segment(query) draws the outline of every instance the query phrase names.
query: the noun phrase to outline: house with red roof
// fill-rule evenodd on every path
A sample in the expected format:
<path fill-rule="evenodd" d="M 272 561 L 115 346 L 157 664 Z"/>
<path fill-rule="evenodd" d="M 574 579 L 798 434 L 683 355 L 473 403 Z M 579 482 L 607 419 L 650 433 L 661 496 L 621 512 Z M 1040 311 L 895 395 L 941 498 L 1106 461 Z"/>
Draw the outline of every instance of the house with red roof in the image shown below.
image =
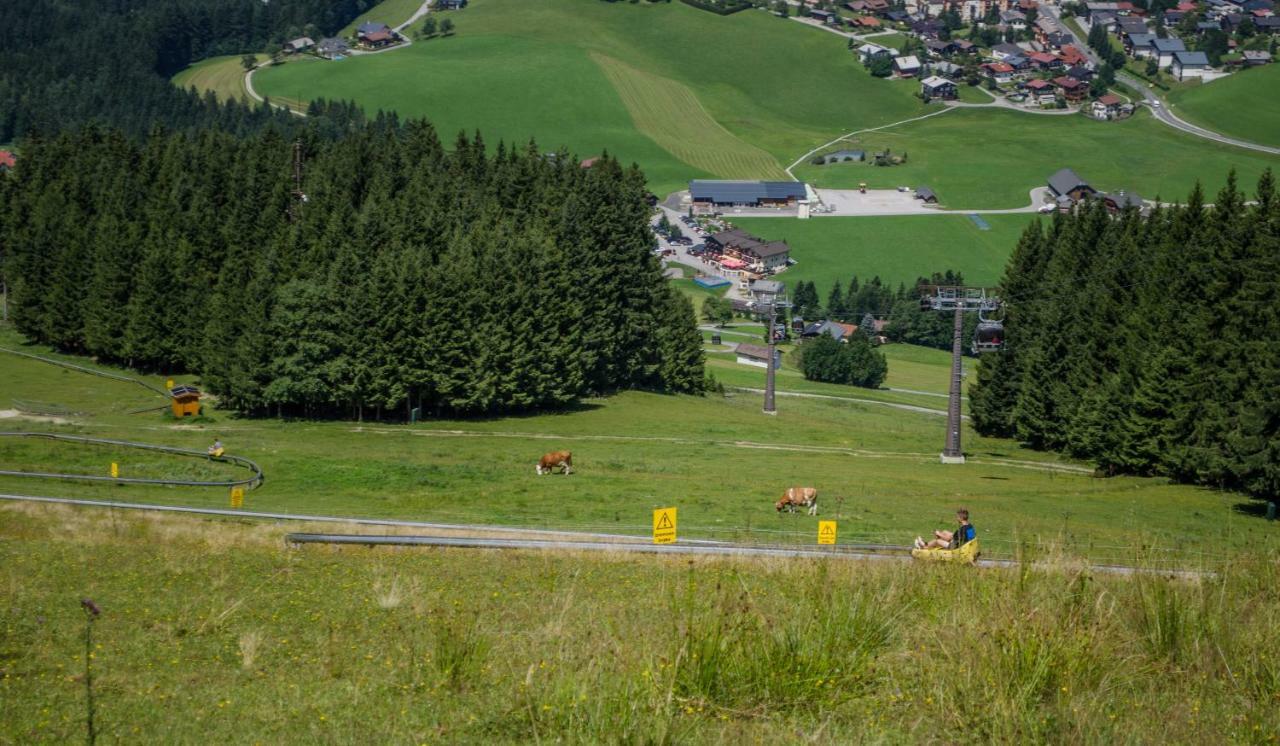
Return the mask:
<path fill-rule="evenodd" d="M 1083 100 L 1087 95 L 1089 86 L 1074 78 L 1069 76 L 1061 76 L 1054 79 L 1052 82 L 1064 98 L 1069 102 L 1078 102 Z"/>

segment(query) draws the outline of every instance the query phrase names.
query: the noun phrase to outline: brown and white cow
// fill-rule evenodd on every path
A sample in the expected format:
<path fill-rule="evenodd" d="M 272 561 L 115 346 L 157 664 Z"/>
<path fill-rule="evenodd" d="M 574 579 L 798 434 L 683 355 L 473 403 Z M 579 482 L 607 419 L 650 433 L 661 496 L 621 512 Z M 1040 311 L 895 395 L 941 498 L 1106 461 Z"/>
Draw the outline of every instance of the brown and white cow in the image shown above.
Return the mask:
<path fill-rule="evenodd" d="M 572 473 L 572 455 L 570 451 L 554 451 L 546 454 L 542 456 L 536 468 L 537 474 L 551 473 L 553 469 L 558 467 L 562 469 L 562 473 L 567 475 Z"/>
<path fill-rule="evenodd" d="M 808 515 L 817 515 L 817 489 L 810 487 L 791 487 L 786 490 L 783 496 L 775 505 L 776 510 L 780 513 L 785 509 L 789 512 L 793 512 L 798 508 L 807 508 Z"/>

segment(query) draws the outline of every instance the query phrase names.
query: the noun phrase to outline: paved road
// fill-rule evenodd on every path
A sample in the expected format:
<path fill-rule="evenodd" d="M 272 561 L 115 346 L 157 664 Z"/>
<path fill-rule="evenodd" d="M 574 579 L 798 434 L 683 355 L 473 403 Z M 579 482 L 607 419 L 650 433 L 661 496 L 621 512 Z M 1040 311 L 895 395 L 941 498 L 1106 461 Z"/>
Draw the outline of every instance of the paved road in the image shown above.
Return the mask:
<path fill-rule="evenodd" d="M 1192 135 L 1224 144 L 1265 153 L 1280 154 L 1280 148 L 1272 147 L 1230 137 L 1189 123 L 1175 115 L 1169 108 L 1168 104 L 1145 82 L 1130 74 L 1120 71 L 1116 76 L 1118 81 L 1140 92 L 1144 102 L 1157 120 L 1166 125 Z M 1039 5 L 1040 12 L 1046 13 L 1060 22 L 1061 27 L 1074 38 L 1077 47 L 1097 67 L 1101 62 L 1098 56 L 1071 26 L 1062 21 L 1059 9 L 1053 5 L 1046 3 Z"/>

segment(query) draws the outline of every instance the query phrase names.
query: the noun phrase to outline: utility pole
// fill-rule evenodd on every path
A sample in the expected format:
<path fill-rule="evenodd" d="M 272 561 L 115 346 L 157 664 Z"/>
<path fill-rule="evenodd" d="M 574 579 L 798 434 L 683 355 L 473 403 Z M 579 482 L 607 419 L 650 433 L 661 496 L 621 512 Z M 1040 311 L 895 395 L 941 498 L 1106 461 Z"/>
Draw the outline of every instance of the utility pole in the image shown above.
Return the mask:
<path fill-rule="evenodd" d="M 303 160 L 301 138 L 295 140 L 293 147 L 293 175 L 294 187 L 288 212 L 290 222 L 297 222 L 300 204 L 307 201 L 306 195 L 302 190 L 302 172 Z"/>
<path fill-rule="evenodd" d="M 1000 300 L 981 288 L 942 286 L 922 286 L 921 310 L 930 311 L 953 311 L 952 361 L 947 414 L 947 435 L 940 459 L 943 464 L 965 464 L 961 441 L 962 421 L 963 361 L 963 339 L 964 313 L 977 311 L 980 320 L 979 331 L 973 345 L 975 352 L 992 352 L 1001 348 L 1003 332 L 1001 323 L 983 315 L 1000 310 Z"/>

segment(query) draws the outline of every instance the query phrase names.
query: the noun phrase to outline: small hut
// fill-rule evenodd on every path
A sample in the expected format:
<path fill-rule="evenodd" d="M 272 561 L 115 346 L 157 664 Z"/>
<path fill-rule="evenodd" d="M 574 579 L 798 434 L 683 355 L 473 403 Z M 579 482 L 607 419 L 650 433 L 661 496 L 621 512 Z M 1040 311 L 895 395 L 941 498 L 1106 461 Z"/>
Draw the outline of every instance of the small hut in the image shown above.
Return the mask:
<path fill-rule="evenodd" d="M 200 400 L 201 394 L 198 388 L 188 385 L 180 385 L 170 389 L 172 414 L 178 418 L 190 416 L 199 416 L 201 409 Z"/>

